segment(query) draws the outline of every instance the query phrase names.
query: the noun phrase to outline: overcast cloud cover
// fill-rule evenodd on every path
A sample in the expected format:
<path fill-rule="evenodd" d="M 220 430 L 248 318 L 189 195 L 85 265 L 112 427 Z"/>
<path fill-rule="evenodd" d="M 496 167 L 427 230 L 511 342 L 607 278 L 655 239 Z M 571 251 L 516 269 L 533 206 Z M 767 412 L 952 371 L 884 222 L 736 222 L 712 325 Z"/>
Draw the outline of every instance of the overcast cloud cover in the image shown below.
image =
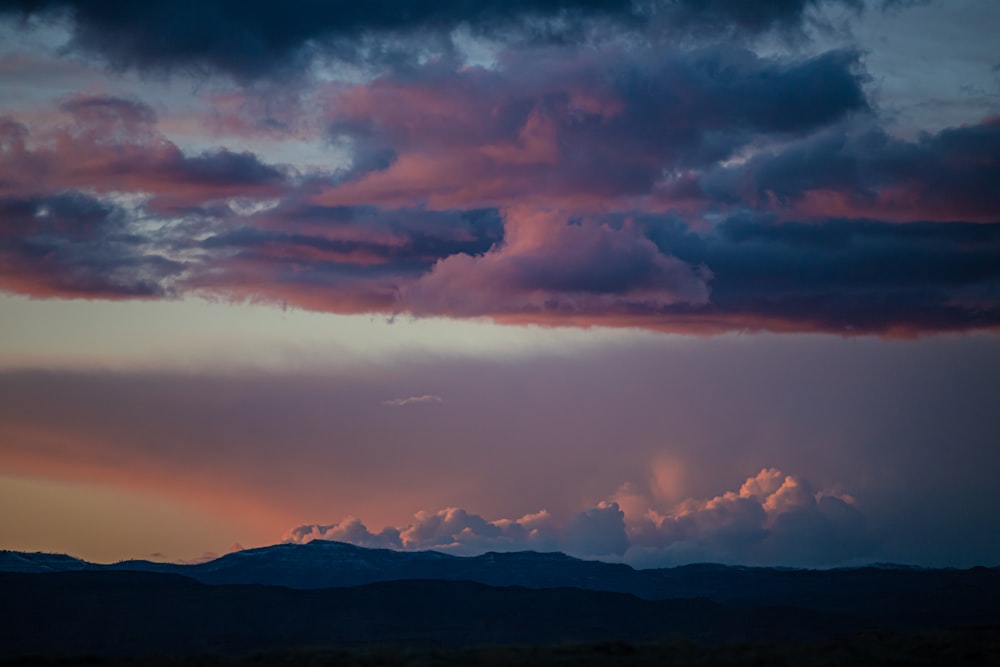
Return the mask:
<path fill-rule="evenodd" d="M 996 419 L 980 408 L 1000 398 L 998 381 L 979 374 L 995 357 L 1000 298 L 1000 6 L 991 0 L 555 0 L 457 1 L 8 0 L 0 3 L 0 297 L 48 300 L 245 303 L 375 319 L 382 327 L 407 318 L 481 319 L 507 326 L 614 327 L 636 352 L 595 345 L 513 359 L 501 347 L 470 360 L 441 340 L 432 359 L 407 351 L 353 365 L 317 349 L 308 373 L 294 363 L 271 378 L 217 365 L 121 369 L 70 370 L 42 358 L 0 371 L 2 458 L 10 475 L 97 483 L 182 497 L 161 470 L 192 477 L 188 497 L 232 515 L 241 501 L 261 512 L 256 540 L 335 538 L 368 545 L 455 550 L 538 548 L 647 564 L 705 561 L 825 565 L 881 559 L 967 564 L 1000 559 L 997 492 L 980 478 L 995 460 Z M 919 528 L 964 540 L 965 550 L 918 538 Z M 58 334 L 64 358 L 82 344 L 71 324 Z M 677 340 L 704 364 L 695 370 L 671 350 Z M 580 388 L 601 385 L 569 409 L 561 397 Z M 889 378 L 869 373 L 854 356 L 890 366 Z M 250 350 L 247 334 L 233 330 L 226 347 Z M 23 350 L 10 343 L 1 356 L 16 363 Z M 308 464 L 324 441 L 336 452 Z M 474 387 L 483 387 L 485 404 L 469 405 Z M 178 396 L 203 395 L 208 412 Z M 150 324 L 141 335 L 172 343 Z"/>
<path fill-rule="evenodd" d="M 653 1 L 653 2 L 283 2 L 4 2 L 6 94 L 0 129 L 0 285 L 8 291 L 47 298 L 166 298 L 189 295 L 262 300 L 333 312 L 495 317 L 501 321 L 623 325 L 682 331 L 754 330 L 871 332 L 893 336 L 997 326 L 1000 123 L 996 121 L 997 63 L 985 60 L 971 80 L 939 83 L 954 106 L 968 98 L 968 116 L 955 126 L 924 128 L 918 116 L 901 128 L 893 100 L 882 99 L 901 72 L 871 70 L 867 63 L 879 45 L 856 37 L 867 20 L 891 27 L 893 18 L 983 14 L 980 29 L 964 38 L 986 40 L 998 13 L 993 3 Z"/>

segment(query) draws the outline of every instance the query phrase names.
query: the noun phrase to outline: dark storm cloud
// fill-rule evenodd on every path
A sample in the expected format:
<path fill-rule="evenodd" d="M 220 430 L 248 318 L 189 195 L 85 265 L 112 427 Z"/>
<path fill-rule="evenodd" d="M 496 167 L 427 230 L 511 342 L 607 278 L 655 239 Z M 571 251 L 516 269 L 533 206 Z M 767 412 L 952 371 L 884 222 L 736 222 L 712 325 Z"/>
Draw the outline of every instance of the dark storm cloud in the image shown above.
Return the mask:
<path fill-rule="evenodd" d="M 656 7 L 667 16 L 672 24 L 680 28 L 709 30 L 716 31 L 712 38 L 719 38 L 718 30 L 742 31 L 758 33 L 773 29 L 789 31 L 798 28 L 809 19 L 810 12 L 826 5 L 846 7 L 860 12 L 867 8 L 890 11 L 928 2 L 929 0 L 874 0 L 867 3 L 863 0 L 669 0 L 660 4 L 653 3 L 652 7 Z"/>
<path fill-rule="evenodd" d="M 465 0 L 374 0 L 369 2 L 305 0 L 282 2 L 225 0 L 126 2 L 119 0 L 13 0 L 0 9 L 42 17 L 69 16 L 73 29 L 72 47 L 99 54 L 115 67 L 181 71 L 216 70 L 244 79 L 290 72 L 305 65 L 318 49 L 350 58 L 412 60 L 414 48 L 425 46 L 432 35 L 447 49 L 447 33 L 461 25 L 494 37 L 507 31 L 508 37 L 559 42 L 582 37 L 577 25 L 583 20 L 598 19 L 601 30 L 640 27 L 655 22 L 670 30 L 707 32 L 715 38 L 740 32 L 754 34 L 775 28 L 786 30 L 797 28 L 813 8 L 827 3 L 862 8 L 861 0 L 782 0 L 753 2 L 737 0 L 495 0 L 472 2 Z M 425 36 L 424 45 L 390 45 L 392 38 Z"/>
<path fill-rule="evenodd" d="M 1000 326 L 1000 223 L 923 222 L 902 224 L 868 220 L 831 219 L 826 221 L 777 223 L 765 216 L 726 219 L 711 235 L 694 234 L 681 223 L 648 218 L 643 223 L 652 239 L 688 263 L 703 263 L 712 269 L 712 304 L 705 310 L 754 327 L 755 319 L 772 320 L 772 328 L 821 329 L 830 331 L 886 333 Z"/>
<path fill-rule="evenodd" d="M 362 176 L 367 173 L 386 169 L 397 159 L 398 154 L 370 119 L 356 118 L 334 121 L 327 130 L 332 143 L 345 145 L 351 156 L 351 167 L 340 176 L 345 180 Z"/>
<path fill-rule="evenodd" d="M 166 179 L 183 182 L 195 182 L 207 185 L 240 186 L 277 185 L 285 182 L 286 174 L 276 167 L 264 163 L 255 155 L 249 152 L 234 152 L 224 149 L 218 149 L 190 157 L 175 153 L 170 160 L 160 167 L 160 172 Z"/>
<path fill-rule="evenodd" d="M 605 72 L 586 72 L 584 82 L 610 78 L 614 94 L 625 105 L 622 116 L 613 120 L 611 129 L 588 126 L 581 132 L 572 132 L 567 138 L 568 142 L 599 138 L 643 152 L 659 151 L 657 167 L 700 166 L 726 157 L 749 141 L 768 133 L 802 133 L 824 127 L 848 115 L 869 109 L 862 86 L 866 79 L 858 54 L 851 51 L 832 51 L 804 61 L 789 63 L 762 57 L 739 47 L 721 46 L 688 52 L 649 52 L 645 61 L 604 62 Z"/>
<path fill-rule="evenodd" d="M 458 253 L 479 254 L 486 252 L 502 237 L 502 221 L 496 209 L 464 211 L 425 211 L 417 209 L 382 210 L 375 207 L 328 207 L 288 201 L 262 213 L 246 217 L 244 225 L 236 227 L 234 222 L 217 228 L 199 244 L 204 248 L 236 251 L 246 256 L 254 253 L 261 260 L 278 261 L 297 257 L 304 262 L 295 269 L 302 272 L 310 259 L 321 265 L 325 261 L 342 261 L 346 263 L 384 265 L 387 271 L 413 273 L 427 270 L 436 261 Z"/>
<path fill-rule="evenodd" d="M 787 29 L 797 27 L 802 21 L 807 11 L 822 4 L 841 4 L 858 8 L 862 6 L 861 0 L 843 0 L 839 2 L 827 0 L 675 0 L 677 1 L 664 3 L 664 8 L 674 23 L 684 27 L 720 29 L 728 26 L 757 33 L 770 28 L 782 28 Z"/>
<path fill-rule="evenodd" d="M 130 229 L 125 211 L 82 193 L 66 192 L 48 197 L 0 198 L 0 287 L 37 296 L 62 296 L 96 298 L 163 297 L 170 293 L 169 280 L 179 276 L 185 265 L 148 251 L 150 240 Z"/>
<path fill-rule="evenodd" d="M 190 290 L 206 289 L 229 297 L 261 299 L 334 312 L 393 312 L 400 287 L 428 272 L 436 262 L 457 254 L 479 254 L 488 251 L 502 235 L 501 218 L 495 209 L 438 212 L 415 209 L 382 210 L 376 207 L 328 207 L 289 201 L 263 212 L 238 218 L 229 210 L 227 215 L 200 228 L 204 239 L 197 244 L 204 260 L 191 267 L 181 287 Z"/>
<path fill-rule="evenodd" d="M 370 2 L 306 0 L 293 0 L 286 2 L 225 0 L 126 2 L 119 0 L 76 1 L 49 0 L 8 2 L 5 9 L 28 13 L 65 12 L 72 19 L 74 47 L 101 54 L 114 66 L 125 68 L 197 70 L 207 68 L 246 78 L 288 71 L 307 62 L 311 49 L 324 45 L 343 52 L 358 49 L 366 36 L 375 35 L 446 33 L 463 22 L 479 28 L 518 25 L 530 20 L 563 17 L 606 16 L 633 21 L 640 17 L 631 0 L 494 0 L 479 2 L 460 0 L 375 0 Z"/>
<path fill-rule="evenodd" d="M 863 90 L 866 77 L 856 52 L 837 50 L 795 63 L 764 58 L 737 46 L 718 46 L 683 52 L 663 47 L 604 52 L 590 50 L 536 49 L 506 54 L 496 69 L 457 67 L 454 62 L 438 61 L 334 92 L 329 117 L 331 137 L 347 142 L 354 152 L 354 169 L 319 198 L 326 203 L 389 204 L 432 202 L 435 207 L 489 205 L 542 198 L 585 199 L 647 194 L 666 170 L 707 167 L 765 136 L 787 138 L 807 134 L 869 109 Z"/>
<path fill-rule="evenodd" d="M 879 213 L 892 219 L 922 219 L 934 218 L 1000 221 L 1000 118 L 991 118 L 981 123 L 945 129 L 935 134 L 923 134 L 913 141 L 893 137 L 878 127 L 853 132 L 850 127 L 836 127 L 804 139 L 778 152 L 765 152 L 736 167 L 719 167 L 709 172 L 701 181 L 704 193 L 710 198 L 726 202 L 745 202 L 758 205 L 808 209 L 822 215 L 822 206 L 841 208 L 842 213 L 857 211 L 862 215 Z M 824 193 L 828 197 L 821 203 L 809 204 L 809 193 Z"/>
<path fill-rule="evenodd" d="M 333 263 L 381 265 L 380 271 L 397 274 L 416 274 L 430 269 L 434 262 L 457 253 L 480 254 L 487 251 L 495 241 L 493 231 L 499 224 L 484 228 L 473 228 L 475 236 L 462 234 L 461 215 L 452 212 L 428 216 L 455 223 L 452 230 L 414 227 L 408 228 L 395 224 L 393 212 L 370 212 L 354 226 L 342 225 L 329 227 L 335 236 L 323 236 L 315 225 L 307 225 L 314 233 L 300 233 L 251 226 L 223 229 L 202 241 L 200 246 L 209 250 L 235 251 L 240 259 L 252 259 L 264 263 L 285 264 L 304 279 L 312 272 L 321 272 Z M 282 227 L 295 228 L 295 216 L 282 213 Z M 336 238 L 337 229 L 349 232 L 348 238 Z M 378 225 L 384 224 L 385 234 L 379 234 Z M 314 207 L 311 213 L 315 215 L 324 207 Z"/>
<path fill-rule="evenodd" d="M 447 244 L 469 244 L 467 252 L 482 252 L 489 248 L 489 244 L 502 238 L 503 230 L 502 219 L 497 208 L 436 211 L 417 208 L 384 209 L 375 205 L 347 206 L 326 206 L 313 204 L 291 197 L 272 209 L 254 216 L 257 224 L 264 228 L 286 230 L 292 228 L 329 233 L 352 231 L 372 237 L 382 236 L 395 238 L 397 245 L 412 245 L 434 258 L 449 254 L 447 245 L 439 249 L 435 245 L 438 239 Z"/>

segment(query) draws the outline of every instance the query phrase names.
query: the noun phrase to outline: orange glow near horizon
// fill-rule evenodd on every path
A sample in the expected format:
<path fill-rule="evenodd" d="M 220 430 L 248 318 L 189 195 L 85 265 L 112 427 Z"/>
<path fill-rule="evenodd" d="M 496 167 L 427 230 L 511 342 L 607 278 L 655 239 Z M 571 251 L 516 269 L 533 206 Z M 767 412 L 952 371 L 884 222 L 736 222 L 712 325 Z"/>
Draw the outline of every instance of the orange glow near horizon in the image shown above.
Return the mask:
<path fill-rule="evenodd" d="M 256 517 L 239 517 L 208 510 L 206 505 L 127 487 L 74 480 L 0 475 L 0 531 L 4 536 L 3 549 L 64 553 L 93 562 L 106 563 L 129 559 L 141 559 L 177 562 L 194 560 L 209 552 L 222 556 L 237 542 L 249 547 L 275 543 L 278 533 L 258 523 Z"/>

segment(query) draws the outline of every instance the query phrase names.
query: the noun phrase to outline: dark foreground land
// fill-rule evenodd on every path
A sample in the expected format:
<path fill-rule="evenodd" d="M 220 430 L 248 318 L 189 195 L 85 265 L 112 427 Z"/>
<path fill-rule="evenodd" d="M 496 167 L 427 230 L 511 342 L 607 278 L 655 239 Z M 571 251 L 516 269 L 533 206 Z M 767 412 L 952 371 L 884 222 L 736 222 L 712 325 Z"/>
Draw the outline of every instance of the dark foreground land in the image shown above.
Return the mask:
<path fill-rule="evenodd" d="M 639 571 L 624 565 L 582 561 L 560 554 L 517 553 L 461 558 L 431 552 L 399 553 L 323 542 L 306 546 L 283 545 L 233 554 L 199 566 L 178 566 L 132 561 L 105 567 L 58 555 L 0 552 L 0 667 L 16 665 L 506 665 L 690 665 L 713 664 L 803 665 L 878 664 L 911 665 L 1000 664 L 1000 568 L 926 570 L 891 566 L 819 571 L 703 565 Z"/>
<path fill-rule="evenodd" d="M 706 646 L 679 639 L 655 643 L 635 644 L 621 642 L 555 646 L 488 647 L 465 649 L 393 649 L 383 648 L 344 650 L 301 649 L 241 656 L 191 655 L 182 657 L 153 655 L 114 658 L 94 656 L 52 657 L 28 656 L 0 661 L 0 667 L 68 667 L 72 666 L 115 667 L 238 667 L 329 666 L 358 667 L 428 667 L 521 665 L 525 667 L 569 666 L 590 667 L 620 665 L 628 667 L 734 665 L 815 666 L 924 665 L 975 666 L 1000 664 L 1000 628 L 971 628 L 933 633 L 869 633 L 838 641 L 761 643 Z"/>

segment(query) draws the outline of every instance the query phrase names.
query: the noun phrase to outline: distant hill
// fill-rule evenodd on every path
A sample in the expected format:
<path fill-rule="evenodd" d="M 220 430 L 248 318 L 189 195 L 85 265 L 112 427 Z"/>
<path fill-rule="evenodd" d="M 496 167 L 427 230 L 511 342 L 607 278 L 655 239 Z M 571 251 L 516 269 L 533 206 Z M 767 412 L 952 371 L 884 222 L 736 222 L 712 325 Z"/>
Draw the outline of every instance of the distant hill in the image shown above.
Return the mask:
<path fill-rule="evenodd" d="M 894 605 L 900 613 L 912 612 L 926 602 L 939 607 L 949 601 L 961 608 L 968 608 L 973 599 L 1000 607 L 1000 568 L 928 569 L 883 564 L 868 567 L 816 570 L 696 564 L 670 568 L 637 570 L 627 565 L 578 559 L 561 553 L 515 552 L 462 557 L 431 551 L 410 552 L 365 548 L 334 541 L 317 540 L 304 544 L 281 544 L 235 552 L 201 564 L 183 565 L 135 560 L 106 565 L 93 564 L 65 555 L 0 551 L 0 572 L 127 571 L 179 574 L 207 584 L 258 584 L 303 589 L 346 587 L 387 581 L 416 580 L 468 581 L 494 586 L 520 586 L 530 588 L 574 587 L 590 590 L 629 593 L 645 599 L 704 598 L 727 604 L 777 604 L 833 611 L 855 608 L 856 598 L 864 597 L 867 607 L 887 614 Z"/>
<path fill-rule="evenodd" d="M 707 642 L 836 637 L 868 628 L 915 630 L 1000 625 L 1000 569 L 937 570 L 887 566 L 828 570 L 735 567 L 707 564 L 648 570 L 574 558 L 558 553 L 489 553 L 473 557 L 364 548 L 336 542 L 316 541 L 303 545 L 284 544 L 233 553 L 202 564 L 184 565 L 131 561 L 101 566 L 63 555 L 0 551 L 0 588 L 6 603 L 0 607 L 0 656 L 42 650 L 127 653 L 149 651 L 244 651 L 312 645 L 391 644 L 463 645 L 615 640 L 645 641 L 677 636 Z"/>
<path fill-rule="evenodd" d="M 106 565 L 93 564 L 67 556 L 40 553 L 0 552 L 0 571 L 41 572 L 92 570 L 121 570 L 181 574 L 209 584 L 264 584 L 306 589 L 352 586 L 376 582 L 415 579 L 469 581 L 498 586 L 517 585 L 534 588 L 569 587 L 632 593 L 650 598 L 667 597 L 658 590 L 646 590 L 653 580 L 627 565 L 581 560 L 559 553 L 518 552 L 512 553 L 489 553 L 472 557 L 460 557 L 433 551 L 404 552 L 386 549 L 370 549 L 339 542 L 317 540 L 304 544 L 281 544 L 231 553 L 205 563 L 182 565 L 135 560 Z"/>
<path fill-rule="evenodd" d="M 801 640 L 847 635 L 865 626 L 857 618 L 784 608 L 732 608 L 706 600 L 645 600 L 626 594 L 567 588 L 492 587 L 469 582 L 399 581 L 344 588 L 303 590 L 253 585 L 208 586 L 179 575 L 142 572 L 84 571 L 41 574 L 0 573 L 0 587 L 7 601 L 0 608 L 0 655 L 48 654 L 53 655 L 118 655 L 160 653 L 244 653 L 294 647 L 354 647 L 365 646 L 442 647 L 608 641 L 652 641 L 668 637 L 683 637 L 706 643 L 771 639 Z"/>

